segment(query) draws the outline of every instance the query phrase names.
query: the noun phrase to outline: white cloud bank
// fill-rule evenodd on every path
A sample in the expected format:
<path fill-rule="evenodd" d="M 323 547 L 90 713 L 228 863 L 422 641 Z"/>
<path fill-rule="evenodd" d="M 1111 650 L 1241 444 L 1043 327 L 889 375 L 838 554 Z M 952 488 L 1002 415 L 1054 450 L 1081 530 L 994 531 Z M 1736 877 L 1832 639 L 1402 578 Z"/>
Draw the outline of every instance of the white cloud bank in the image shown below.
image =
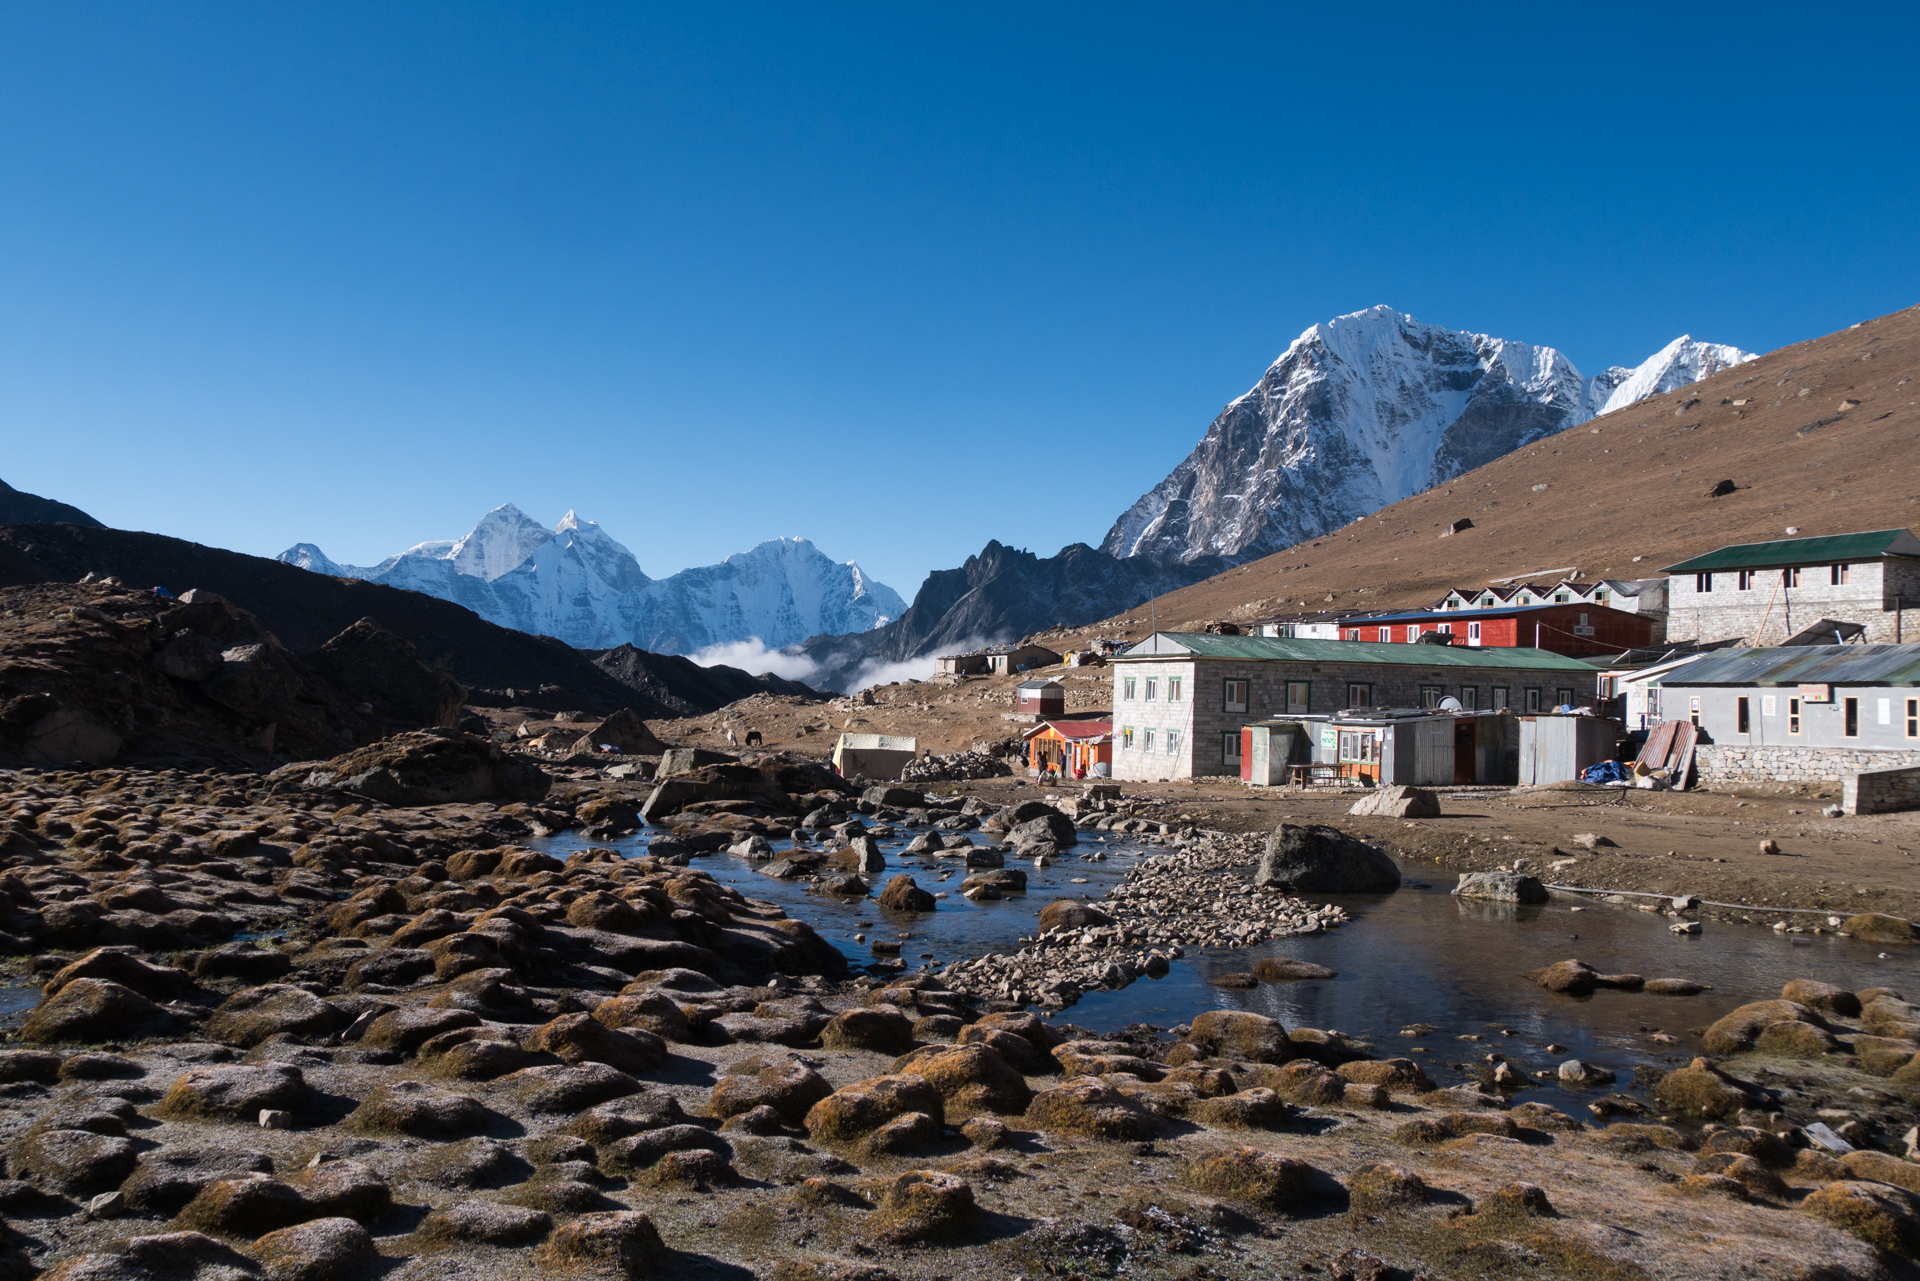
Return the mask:
<path fill-rule="evenodd" d="M 723 643 L 707 647 L 688 656 L 696 664 L 706 667 L 725 665 L 742 669 L 752 674 L 771 673 L 784 679 L 806 681 L 818 672 L 818 664 L 799 650 L 768 649 L 757 636 L 741 641 Z"/>

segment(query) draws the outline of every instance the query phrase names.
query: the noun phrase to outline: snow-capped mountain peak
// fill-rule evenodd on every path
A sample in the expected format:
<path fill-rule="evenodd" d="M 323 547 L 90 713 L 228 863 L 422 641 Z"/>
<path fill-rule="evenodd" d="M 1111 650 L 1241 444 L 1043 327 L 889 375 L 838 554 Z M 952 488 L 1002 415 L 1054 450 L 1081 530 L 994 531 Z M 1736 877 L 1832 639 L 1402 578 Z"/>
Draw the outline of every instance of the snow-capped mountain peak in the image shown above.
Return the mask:
<path fill-rule="evenodd" d="M 871 581 L 854 562 L 836 563 L 803 538 L 775 539 L 713 565 L 686 570 L 665 580 L 649 580 L 632 553 L 595 523 L 570 512 L 551 531 L 507 503 L 488 513 L 464 538 L 423 543 L 370 569 L 336 564 L 312 543 L 298 544 L 280 556 L 283 561 L 319 572 L 364 578 L 454 601 L 501 625 L 557 637 L 581 648 L 601 649 L 628 643 L 656 652 L 689 653 L 752 640 L 774 650 L 823 633 L 843 634 L 870 630 L 905 612 L 905 602 L 888 587 Z"/>
<path fill-rule="evenodd" d="M 452 543 L 446 557 L 453 561 L 456 572 L 488 581 L 496 580 L 521 565 L 538 549 L 554 537 L 546 528 L 508 502 L 488 512 L 466 536 Z M 413 550 L 421 553 L 427 544 Z"/>
<path fill-rule="evenodd" d="M 1688 383 L 1754 357 L 1735 348 L 1682 338 L 1635 369 L 1613 368 L 1589 380 L 1557 349 L 1429 325 L 1388 306 L 1376 306 L 1312 326 L 1295 339 L 1249 392 L 1229 403 L 1185 461 L 1117 520 L 1101 546 L 1111 555 L 1189 561 L 1212 554 L 1247 560 L 1314 537 L 1546 436 L 1638 399 Z"/>

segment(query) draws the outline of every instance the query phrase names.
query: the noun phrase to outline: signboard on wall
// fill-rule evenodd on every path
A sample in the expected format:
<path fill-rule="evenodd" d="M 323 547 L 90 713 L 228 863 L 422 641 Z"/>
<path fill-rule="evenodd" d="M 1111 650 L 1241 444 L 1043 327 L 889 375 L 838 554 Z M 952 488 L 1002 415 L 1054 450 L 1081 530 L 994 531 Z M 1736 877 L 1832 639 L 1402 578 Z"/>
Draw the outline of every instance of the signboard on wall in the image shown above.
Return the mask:
<path fill-rule="evenodd" d="M 1802 684 L 1798 686 L 1800 699 L 1804 703 L 1832 703 L 1831 685 L 1827 684 Z"/>
<path fill-rule="evenodd" d="M 1337 751 L 1338 743 L 1338 729 L 1331 724 L 1323 724 L 1321 728 L 1321 745 L 1328 758 L 1332 759 Z"/>

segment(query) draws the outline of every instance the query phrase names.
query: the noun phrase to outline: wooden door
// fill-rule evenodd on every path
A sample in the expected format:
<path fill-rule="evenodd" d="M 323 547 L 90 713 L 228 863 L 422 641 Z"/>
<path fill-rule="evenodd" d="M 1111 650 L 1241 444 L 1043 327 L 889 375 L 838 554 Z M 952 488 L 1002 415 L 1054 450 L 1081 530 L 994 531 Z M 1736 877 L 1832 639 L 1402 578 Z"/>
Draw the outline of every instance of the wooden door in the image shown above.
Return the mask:
<path fill-rule="evenodd" d="M 1454 722 L 1454 758 L 1453 781 L 1457 784 L 1471 784 L 1477 781 L 1475 771 L 1476 721 L 1464 718 L 1456 718 Z"/>

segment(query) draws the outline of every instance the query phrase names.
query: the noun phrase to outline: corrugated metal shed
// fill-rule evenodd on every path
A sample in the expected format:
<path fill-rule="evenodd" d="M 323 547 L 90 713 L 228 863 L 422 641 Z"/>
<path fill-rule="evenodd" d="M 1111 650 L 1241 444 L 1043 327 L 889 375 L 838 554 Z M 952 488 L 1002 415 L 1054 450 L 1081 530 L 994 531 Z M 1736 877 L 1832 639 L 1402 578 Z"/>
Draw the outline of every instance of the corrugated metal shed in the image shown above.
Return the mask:
<path fill-rule="evenodd" d="M 1182 633 L 1158 633 L 1123 652 L 1119 659 L 1192 656 L 1315 663 L 1386 664 L 1433 668 L 1449 667 L 1495 669 L 1559 670 L 1592 674 L 1591 664 L 1543 650 L 1506 647 L 1469 647 Z"/>
<path fill-rule="evenodd" d="M 1732 545 L 1664 568 L 1664 573 L 1690 573 L 1724 569 L 1781 567 L 1801 564 L 1864 561 L 1890 555 L 1920 557 L 1920 542 L 1910 530 L 1902 528 L 1839 535 Z"/>
<path fill-rule="evenodd" d="M 1666 686 L 1841 684 L 1884 686 L 1920 685 L 1920 644 L 1847 645 L 1780 647 L 1733 650 L 1704 656 L 1662 680 Z"/>

